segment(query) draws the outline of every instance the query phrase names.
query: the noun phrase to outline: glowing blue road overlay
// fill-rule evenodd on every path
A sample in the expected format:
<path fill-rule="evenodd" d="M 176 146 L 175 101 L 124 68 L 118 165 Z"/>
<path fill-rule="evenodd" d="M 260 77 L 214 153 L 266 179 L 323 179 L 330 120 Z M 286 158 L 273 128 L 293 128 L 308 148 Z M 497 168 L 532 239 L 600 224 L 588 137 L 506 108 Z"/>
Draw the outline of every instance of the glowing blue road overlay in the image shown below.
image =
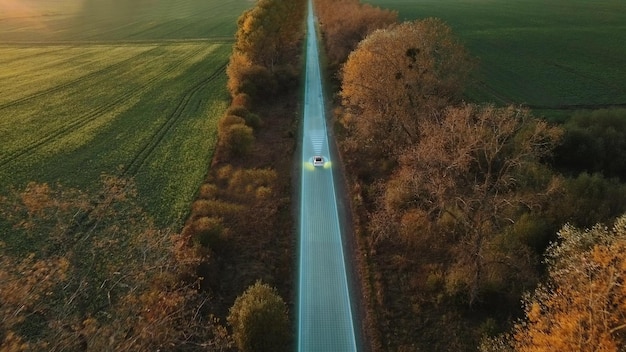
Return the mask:
<path fill-rule="evenodd" d="M 333 171 L 328 142 L 317 45 L 312 4 L 309 0 L 307 23 L 307 43 L 305 97 L 303 123 L 301 196 L 298 316 L 297 352 L 333 352 L 356 351 L 356 342 L 346 272 L 333 175 Z M 323 156 L 325 162 L 323 166 L 314 166 L 311 159 L 317 155 Z"/>

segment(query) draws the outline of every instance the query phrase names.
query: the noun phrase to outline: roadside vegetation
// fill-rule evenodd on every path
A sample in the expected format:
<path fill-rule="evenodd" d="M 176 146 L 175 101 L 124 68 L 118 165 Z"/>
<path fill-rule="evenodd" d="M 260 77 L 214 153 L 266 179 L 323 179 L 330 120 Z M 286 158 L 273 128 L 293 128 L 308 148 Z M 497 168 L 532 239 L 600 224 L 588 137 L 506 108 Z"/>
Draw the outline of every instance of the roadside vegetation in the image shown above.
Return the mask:
<path fill-rule="evenodd" d="M 328 74 L 338 79 L 334 116 L 340 150 L 349 176 L 361 272 L 373 351 L 393 351 L 539 351 L 548 346 L 561 346 L 563 350 L 594 350 L 598 345 L 615 352 L 624 346 L 621 302 L 625 297 L 619 288 L 624 274 L 618 270 L 621 254 L 611 250 L 619 241 L 623 219 L 618 221 L 614 230 L 605 230 L 599 223 L 610 225 L 626 211 L 622 164 L 624 110 L 616 109 L 580 113 L 558 126 L 536 115 L 513 96 L 493 106 L 493 99 L 479 99 L 473 103 L 463 102 L 476 70 L 486 70 L 473 49 L 466 49 L 449 25 L 439 19 L 427 18 L 397 23 L 372 20 L 381 26 L 362 32 L 349 55 L 333 52 L 337 46 L 325 42 L 328 58 L 343 57 Z M 334 9 L 332 3 L 317 0 L 322 31 L 337 18 L 355 16 L 360 8 L 372 9 L 353 0 L 350 13 L 334 13 L 326 19 L 323 8 Z M 597 307 L 569 306 L 561 300 L 576 302 L 588 299 L 591 287 L 598 287 Z M 579 236 L 595 225 L 588 240 L 577 242 Z M 613 306 L 615 315 L 598 313 Z M 352 32 L 351 21 L 346 21 L 346 32 Z M 568 84 L 561 81 L 549 81 L 550 85 Z M 518 67 L 512 64 L 507 70 L 517 72 Z M 330 33 L 323 32 L 323 37 L 334 38 Z M 379 9 L 382 18 L 389 13 Z M 550 104 L 562 104 L 556 98 Z M 586 319 L 600 315 L 597 320 Z"/>

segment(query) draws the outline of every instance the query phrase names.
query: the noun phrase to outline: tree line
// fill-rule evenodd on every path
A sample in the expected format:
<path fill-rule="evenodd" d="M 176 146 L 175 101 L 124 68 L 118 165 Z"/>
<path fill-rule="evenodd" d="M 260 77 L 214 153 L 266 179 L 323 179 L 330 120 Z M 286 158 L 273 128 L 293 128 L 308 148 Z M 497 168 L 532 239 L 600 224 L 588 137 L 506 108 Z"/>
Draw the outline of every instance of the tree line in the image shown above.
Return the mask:
<path fill-rule="evenodd" d="M 624 346 L 620 308 L 602 321 L 579 318 L 587 314 L 598 314 L 620 298 L 617 286 L 624 276 L 615 269 L 618 251 L 602 259 L 599 253 L 607 253 L 612 240 L 589 240 L 585 245 L 573 246 L 565 240 L 598 223 L 611 223 L 626 210 L 623 162 L 626 113 L 621 109 L 578 114 L 562 125 L 550 124 L 522 106 L 479 105 L 463 102 L 463 90 L 477 62 L 442 20 L 431 18 L 396 24 L 393 13 L 351 1 L 334 2 L 316 1 L 331 68 L 330 75 L 338 78 L 335 114 L 341 152 L 351 178 L 353 202 L 359 215 L 362 251 L 368 255 L 372 315 L 377 318 L 378 340 L 373 342 L 374 350 L 475 350 L 484 338 L 484 351 L 538 351 L 540 339 L 545 347 L 561 338 L 565 350 L 591 350 L 600 345 L 618 350 Z M 594 307 L 572 306 L 570 312 L 558 292 L 568 289 L 569 301 L 582 302 L 590 287 L 573 284 L 579 277 L 566 271 L 583 262 L 597 270 L 586 274 L 586 280 L 607 275 L 618 281 L 601 286 L 611 290 Z M 595 230 L 610 238 L 621 236 L 620 220 L 613 231 Z M 549 322 L 554 316 L 572 323 L 569 327 Z M 555 255 L 556 249 L 570 247 L 569 255 Z M 587 340 L 574 347 L 574 336 L 584 336 Z M 367 24 L 354 20 L 369 18 L 374 12 L 378 16 Z M 506 334 L 507 325 L 514 331 Z"/>

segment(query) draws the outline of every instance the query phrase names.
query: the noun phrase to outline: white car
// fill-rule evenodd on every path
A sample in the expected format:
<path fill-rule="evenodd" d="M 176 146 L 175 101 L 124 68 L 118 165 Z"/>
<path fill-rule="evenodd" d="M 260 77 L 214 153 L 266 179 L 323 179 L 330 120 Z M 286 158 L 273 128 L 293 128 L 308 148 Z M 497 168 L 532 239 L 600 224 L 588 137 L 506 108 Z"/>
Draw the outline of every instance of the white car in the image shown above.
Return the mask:
<path fill-rule="evenodd" d="M 313 159 L 313 165 L 316 167 L 322 167 L 324 164 L 324 158 L 321 156 L 314 156 Z"/>

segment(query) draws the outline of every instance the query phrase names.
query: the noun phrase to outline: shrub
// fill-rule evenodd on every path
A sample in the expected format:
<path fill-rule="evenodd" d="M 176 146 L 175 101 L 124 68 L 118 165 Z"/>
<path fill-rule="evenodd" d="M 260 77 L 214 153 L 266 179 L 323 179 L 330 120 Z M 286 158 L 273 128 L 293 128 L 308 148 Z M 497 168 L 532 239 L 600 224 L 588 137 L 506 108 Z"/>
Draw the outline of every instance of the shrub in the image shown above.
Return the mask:
<path fill-rule="evenodd" d="M 231 126 L 240 124 L 241 125 L 245 125 L 245 121 L 242 117 L 234 115 L 227 114 L 220 118 L 218 122 L 218 131 L 220 135 L 225 134 L 228 129 Z"/>
<path fill-rule="evenodd" d="M 239 214 L 243 210 L 242 206 L 223 201 L 217 200 L 207 200 L 201 199 L 195 201 L 192 205 L 192 211 L 191 211 L 193 219 L 206 216 L 229 216 Z"/>
<path fill-rule="evenodd" d="M 228 181 L 235 170 L 231 164 L 226 164 L 218 169 L 216 172 L 216 177 L 218 181 Z"/>
<path fill-rule="evenodd" d="M 219 193 L 219 189 L 215 184 L 209 183 L 205 183 L 201 185 L 199 193 L 198 198 L 203 199 L 216 199 Z"/>
<path fill-rule="evenodd" d="M 225 236 L 225 229 L 221 218 L 204 216 L 198 218 L 193 222 L 193 226 L 195 234 L 194 241 L 205 247 L 216 249 L 221 246 Z"/>
<path fill-rule="evenodd" d="M 236 96 L 241 93 L 244 72 L 249 69 L 253 65 L 247 54 L 236 51 L 231 55 L 229 63 L 227 67 L 227 72 L 228 78 L 227 87 L 231 95 L 232 96 Z"/>
<path fill-rule="evenodd" d="M 255 192 L 258 187 L 263 186 L 269 186 L 273 185 L 277 178 L 277 175 L 275 171 L 270 169 L 241 169 L 234 172 L 233 173 L 228 181 L 228 188 L 232 194 L 242 195 L 248 197 L 250 193 Z"/>
<path fill-rule="evenodd" d="M 246 107 L 242 106 L 237 106 L 233 105 L 227 109 L 227 114 L 232 115 L 238 116 L 244 118 L 245 118 L 246 115 L 250 113 L 250 112 Z"/>
<path fill-rule="evenodd" d="M 252 148 L 254 140 L 253 132 L 252 128 L 243 124 L 235 124 L 226 128 L 222 136 L 221 141 L 222 144 L 230 155 L 237 156 L 241 156 L 247 154 Z"/>
<path fill-rule="evenodd" d="M 273 190 L 269 187 L 264 186 L 260 186 L 260 187 L 256 189 L 256 193 L 255 196 L 257 200 L 265 200 L 270 199 L 273 193 Z"/>
<path fill-rule="evenodd" d="M 576 226 L 585 227 L 589 227 L 596 223 L 609 221 L 626 211 L 626 205 L 623 200 L 626 199 L 626 185 L 622 184 L 617 178 L 609 179 L 604 177 L 600 174 L 591 174 L 583 173 L 574 178 L 564 180 L 564 191 L 562 197 L 559 201 L 554 203 L 552 212 L 561 223 L 568 222 Z"/>
<path fill-rule="evenodd" d="M 523 302 L 525 316 L 517 322 L 509 333 L 484 341 L 480 350 L 484 352 L 535 351 L 623 351 L 626 345 L 623 333 L 623 318 L 626 313 L 626 292 L 623 288 L 626 244 L 626 216 L 620 216 L 611 229 L 603 224 L 598 224 L 590 229 L 578 229 L 567 224 L 558 232 L 558 240 L 548 248 L 544 260 L 548 264 L 547 283 L 538 285 L 533 293 L 525 296 Z"/>
<path fill-rule="evenodd" d="M 251 104 L 251 99 L 249 95 L 245 93 L 239 93 L 234 96 L 231 103 L 231 106 L 236 107 L 241 107 L 250 108 Z"/>
<path fill-rule="evenodd" d="M 244 93 L 250 96 L 256 101 L 268 97 L 272 97 L 275 93 L 277 89 L 277 85 L 275 80 L 271 73 L 266 67 L 255 65 L 241 71 L 241 82 L 236 93 Z"/>
<path fill-rule="evenodd" d="M 256 114 L 251 112 L 246 108 L 242 106 L 233 106 L 227 110 L 227 115 L 233 115 L 238 116 L 244 119 L 245 124 L 255 129 L 261 126 L 261 121 L 260 117 Z"/>
<path fill-rule="evenodd" d="M 604 109 L 591 112 L 581 112 L 576 114 L 564 125 L 566 133 L 563 142 L 555 152 L 555 163 L 558 168 L 575 173 L 582 172 L 594 173 L 600 172 L 607 177 L 619 177 L 622 181 L 626 180 L 626 109 Z"/>
<path fill-rule="evenodd" d="M 300 77 L 299 72 L 296 68 L 291 65 L 282 65 L 277 67 L 274 73 L 275 78 L 278 86 L 281 91 L 285 92 L 297 89 L 299 82 Z"/>
<path fill-rule="evenodd" d="M 286 305 L 274 288 L 257 281 L 254 285 L 250 286 L 243 294 L 236 299 L 229 312 L 227 320 L 232 327 L 235 341 L 240 351 L 245 352 L 258 352 L 269 351 L 273 352 L 288 351 L 290 346 L 289 338 L 290 330 Z"/>

